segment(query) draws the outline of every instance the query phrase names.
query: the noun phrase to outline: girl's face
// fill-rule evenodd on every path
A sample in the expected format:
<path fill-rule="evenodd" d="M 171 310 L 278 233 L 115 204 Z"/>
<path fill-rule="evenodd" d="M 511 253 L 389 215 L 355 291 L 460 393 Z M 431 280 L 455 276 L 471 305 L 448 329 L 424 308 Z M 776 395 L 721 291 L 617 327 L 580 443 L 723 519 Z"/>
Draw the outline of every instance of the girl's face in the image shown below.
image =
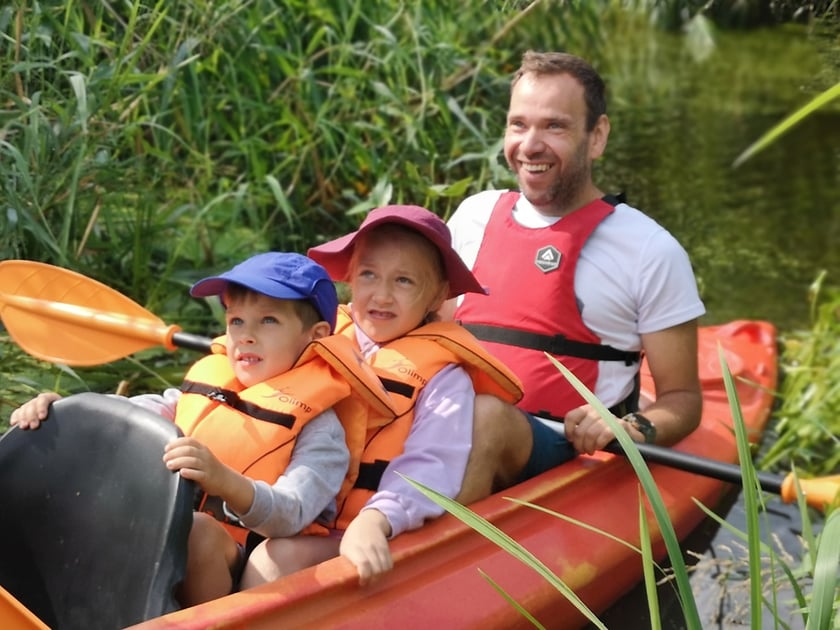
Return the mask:
<path fill-rule="evenodd" d="M 285 372 L 292 367 L 308 344 L 317 336 L 311 328 L 306 330 L 291 301 L 272 298 L 261 294 L 248 294 L 229 303 L 226 312 L 226 345 L 227 355 L 237 379 L 245 386 L 249 387 Z"/>
<path fill-rule="evenodd" d="M 349 279 L 352 293 L 352 310 L 354 321 L 373 342 L 381 344 L 402 336 L 424 323 L 426 316 L 440 308 L 448 292 L 448 284 L 443 276 L 439 252 L 425 237 L 406 229 L 383 226 L 359 237 L 351 263 Z"/>

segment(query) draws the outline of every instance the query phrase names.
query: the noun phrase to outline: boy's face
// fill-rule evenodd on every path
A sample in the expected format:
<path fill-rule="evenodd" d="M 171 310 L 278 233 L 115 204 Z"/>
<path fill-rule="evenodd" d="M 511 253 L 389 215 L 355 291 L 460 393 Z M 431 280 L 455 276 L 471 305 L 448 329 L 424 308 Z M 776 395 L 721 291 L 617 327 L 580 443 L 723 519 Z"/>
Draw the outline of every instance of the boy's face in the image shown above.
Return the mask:
<path fill-rule="evenodd" d="M 384 343 L 402 336 L 421 325 L 427 314 L 438 309 L 445 298 L 448 284 L 440 279 L 433 260 L 436 253 L 433 246 L 420 236 L 396 235 L 388 239 L 368 238 L 356 247 L 362 247 L 351 271 L 352 312 L 355 323 L 375 342 Z"/>
<path fill-rule="evenodd" d="M 226 342 L 227 355 L 237 379 L 245 386 L 249 387 L 285 372 L 291 368 L 313 337 L 311 329 L 305 329 L 291 302 L 258 294 L 248 294 L 228 302 L 226 314 L 227 331 Z"/>

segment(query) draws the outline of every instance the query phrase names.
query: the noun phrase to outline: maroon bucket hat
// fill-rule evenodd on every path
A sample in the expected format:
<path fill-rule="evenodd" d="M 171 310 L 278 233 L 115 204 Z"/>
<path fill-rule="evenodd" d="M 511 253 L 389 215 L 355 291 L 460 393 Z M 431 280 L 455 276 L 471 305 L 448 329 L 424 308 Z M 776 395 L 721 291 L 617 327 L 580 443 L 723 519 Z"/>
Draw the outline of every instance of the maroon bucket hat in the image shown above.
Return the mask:
<path fill-rule="evenodd" d="M 346 280 L 349 264 L 357 237 L 377 226 L 390 223 L 403 225 L 416 231 L 423 235 L 437 247 L 441 254 L 450 288 L 449 298 L 470 292 L 483 294 L 487 293 L 451 246 L 451 234 L 445 222 L 432 212 L 419 206 L 403 205 L 391 205 L 374 209 L 366 217 L 357 231 L 309 249 L 307 255 L 325 268 L 334 280 Z"/>

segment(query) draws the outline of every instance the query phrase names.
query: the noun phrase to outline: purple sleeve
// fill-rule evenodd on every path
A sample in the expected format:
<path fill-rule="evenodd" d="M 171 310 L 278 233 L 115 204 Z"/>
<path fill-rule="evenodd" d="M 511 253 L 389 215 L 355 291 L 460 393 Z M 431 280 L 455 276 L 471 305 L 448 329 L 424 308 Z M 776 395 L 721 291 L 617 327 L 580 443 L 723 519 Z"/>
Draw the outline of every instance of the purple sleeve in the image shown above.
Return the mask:
<path fill-rule="evenodd" d="M 390 462 L 384 473 L 377 493 L 369 500 L 364 509 L 377 509 L 385 515 L 392 527 L 391 537 L 419 527 L 428 519 L 440 516 L 445 510 L 428 499 L 396 473 L 402 474 L 431 488 L 453 499 L 461 488 L 472 443 L 473 417 L 475 394 L 471 380 L 463 369 L 456 365 L 449 365 L 433 377 L 419 395 L 414 420 L 405 444 L 404 452 Z"/>

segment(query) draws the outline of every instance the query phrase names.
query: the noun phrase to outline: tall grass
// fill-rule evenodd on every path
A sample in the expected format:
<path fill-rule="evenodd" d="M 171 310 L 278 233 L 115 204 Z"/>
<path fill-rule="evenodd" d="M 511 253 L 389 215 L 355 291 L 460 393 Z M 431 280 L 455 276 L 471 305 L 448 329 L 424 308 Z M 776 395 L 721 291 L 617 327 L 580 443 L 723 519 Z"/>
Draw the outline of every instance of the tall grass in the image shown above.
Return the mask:
<path fill-rule="evenodd" d="M 6 200 L 0 235 L 0 258 L 31 258 L 73 268 L 109 282 L 157 310 L 193 276 L 182 271 L 215 269 L 241 257 L 241 248 L 298 250 L 357 225 L 359 213 L 384 202 L 411 201 L 445 214 L 457 200 L 501 174 L 496 164 L 499 113 L 509 70 L 522 52 L 522 46 L 498 46 L 524 19 L 548 3 L 499 2 L 497 10 L 451 1 L 421 3 L 272 1 L 144 3 L 136 0 L 120 3 L 17 3 L 0 9 L 4 72 L 0 100 L 4 104 L 0 134 L 0 175 Z M 564 13 L 585 23 L 595 9 L 563 9 L 556 23 L 565 24 Z M 596 33 L 565 28 L 571 46 Z M 496 108 L 479 105 L 492 95 Z"/>

